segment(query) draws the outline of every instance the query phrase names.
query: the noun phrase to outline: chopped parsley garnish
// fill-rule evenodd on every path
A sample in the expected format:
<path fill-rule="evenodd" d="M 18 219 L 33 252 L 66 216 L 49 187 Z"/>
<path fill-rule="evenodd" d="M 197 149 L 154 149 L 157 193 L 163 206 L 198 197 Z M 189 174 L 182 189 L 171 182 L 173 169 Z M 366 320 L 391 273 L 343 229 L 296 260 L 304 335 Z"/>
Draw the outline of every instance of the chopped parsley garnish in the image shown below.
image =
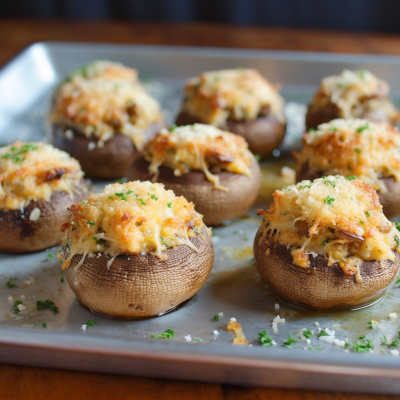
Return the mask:
<path fill-rule="evenodd" d="M 398 235 L 394 236 L 394 239 L 397 247 L 399 247 L 400 245 L 400 241 L 398 236 L 396 236 Z"/>
<path fill-rule="evenodd" d="M 324 246 L 329 243 L 332 239 L 330 238 L 326 238 L 324 242 L 321 244 Z"/>
<path fill-rule="evenodd" d="M 96 323 L 92 318 L 90 321 L 89 319 L 86 323 L 87 326 L 92 326 L 96 325 Z"/>
<path fill-rule="evenodd" d="M 111 200 L 112 200 L 115 198 L 111 195 L 107 197 Z"/>
<path fill-rule="evenodd" d="M 387 345 L 388 348 L 393 348 L 398 347 L 398 346 L 400 343 L 400 332 L 398 332 L 399 339 L 396 339 L 390 343 L 388 343 L 388 341 L 386 337 L 384 335 L 383 339 L 381 339 L 382 344 Z"/>
<path fill-rule="evenodd" d="M 217 323 L 218 322 L 220 318 L 221 317 L 217 314 L 214 315 L 214 319 Z"/>
<path fill-rule="evenodd" d="M 385 354 L 386 353 L 384 349 L 381 348 L 380 350 L 382 354 Z"/>
<path fill-rule="evenodd" d="M 258 334 L 260 343 L 263 347 L 268 347 L 273 345 L 273 339 L 267 334 L 266 330 L 264 330 Z"/>
<path fill-rule="evenodd" d="M 121 198 L 121 200 L 127 201 L 127 198 L 125 193 L 121 192 L 122 193 L 114 193 L 115 196 Z"/>
<path fill-rule="evenodd" d="M 194 227 L 193 230 L 196 235 L 200 234 L 199 227 Z"/>
<path fill-rule="evenodd" d="M 307 131 L 310 133 L 312 133 L 316 131 L 316 129 L 312 128 L 311 128 Z"/>
<path fill-rule="evenodd" d="M 300 186 L 301 189 L 306 188 L 311 188 L 311 185 L 304 185 Z"/>
<path fill-rule="evenodd" d="M 87 221 L 87 224 L 91 226 L 94 226 L 95 224 L 95 223 L 91 221 Z"/>
<path fill-rule="evenodd" d="M 388 343 L 386 336 L 384 336 L 382 340 L 381 338 L 381 344 L 385 345 L 389 344 Z"/>
<path fill-rule="evenodd" d="M 168 208 L 171 208 L 172 207 L 172 203 L 167 203 Z"/>
<path fill-rule="evenodd" d="M 331 197 L 329 195 L 325 198 L 324 203 L 329 205 L 333 207 L 333 203 L 335 199 Z"/>
<path fill-rule="evenodd" d="M 55 313 L 58 313 L 59 311 L 58 307 L 56 306 L 54 302 L 48 299 L 44 301 L 38 300 L 36 304 L 37 308 L 38 311 L 49 308 L 48 309 L 51 311 Z"/>
<path fill-rule="evenodd" d="M 364 81 L 365 77 L 366 70 L 358 70 L 360 71 L 356 71 L 356 72 L 361 78 L 362 79 L 363 79 Z"/>
<path fill-rule="evenodd" d="M 248 241 L 248 238 L 246 237 L 242 239 L 245 241 Z"/>
<path fill-rule="evenodd" d="M 358 153 L 361 153 L 361 150 L 357 148 L 355 148 L 354 151 Z"/>
<path fill-rule="evenodd" d="M 34 150 L 38 149 L 38 147 L 31 144 L 31 143 L 27 143 L 25 144 L 19 148 L 15 147 L 11 147 L 11 152 L 6 154 L 2 155 L 1 159 L 8 159 L 12 160 L 16 162 L 21 162 L 25 160 L 25 157 L 21 157 L 21 155 Z"/>
<path fill-rule="evenodd" d="M 64 278 L 63 276 L 60 280 L 61 283 L 64 283 Z"/>
<path fill-rule="evenodd" d="M 363 220 L 359 220 L 360 224 L 363 225 L 364 225 L 364 221 Z"/>
<path fill-rule="evenodd" d="M 368 353 L 372 350 L 374 350 L 374 346 L 372 340 L 373 339 L 365 339 L 365 335 L 362 335 L 356 343 L 352 345 L 351 343 L 346 343 L 346 347 L 348 347 L 352 346 L 354 351 L 361 353 Z"/>
<path fill-rule="evenodd" d="M 256 154 L 254 154 L 255 159 L 256 159 L 259 163 L 261 159 L 260 155 Z"/>
<path fill-rule="evenodd" d="M 173 248 L 165 239 L 164 237 L 160 236 L 160 240 L 163 246 L 164 245 L 167 249 L 168 250 L 169 250 Z"/>
<path fill-rule="evenodd" d="M 359 133 L 360 133 L 369 128 L 369 124 L 367 123 L 366 125 L 358 128 L 357 131 Z"/>
<path fill-rule="evenodd" d="M 199 342 L 204 342 L 204 340 L 200 338 L 196 337 L 195 336 L 195 340 Z"/>
<path fill-rule="evenodd" d="M 351 168 L 348 164 L 347 168 L 350 172 L 351 170 Z"/>
<path fill-rule="evenodd" d="M 120 184 L 126 183 L 127 182 L 127 178 L 125 177 L 118 179 L 116 182 Z"/>
<path fill-rule="evenodd" d="M 154 195 L 149 196 L 152 198 L 150 199 L 158 200 L 158 196 L 157 198 L 156 195 L 152 194 Z"/>
<path fill-rule="evenodd" d="M 172 132 L 177 128 L 177 125 L 174 124 L 170 126 L 169 131 Z"/>
<path fill-rule="evenodd" d="M 357 176 L 353 175 L 351 175 L 345 178 L 350 181 L 357 179 Z M 349 166 L 348 169 L 350 169 Z"/>
<path fill-rule="evenodd" d="M 370 329 L 374 329 L 374 325 L 373 321 L 369 321 L 368 323 L 367 321 L 367 326 L 368 324 Z"/>
<path fill-rule="evenodd" d="M 81 205 L 85 205 L 85 202 L 83 201 L 80 202 Z"/>
<path fill-rule="evenodd" d="M 289 334 L 287 341 L 282 344 L 282 346 L 286 347 L 290 349 L 292 349 L 292 344 L 296 343 L 298 340 L 298 339 L 293 338 L 291 334 Z"/>
<path fill-rule="evenodd" d="M 147 203 L 143 200 L 145 199 L 140 198 L 136 199 L 141 202 L 142 205 L 146 205 Z"/>
<path fill-rule="evenodd" d="M 42 328 L 47 328 L 47 323 L 45 322 L 42 323 Z"/>
<path fill-rule="evenodd" d="M 400 231 L 400 223 L 398 222 L 394 222 L 395 224 L 396 229 L 399 231 Z"/>
<path fill-rule="evenodd" d="M 11 288 L 12 288 L 19 287 L 11 282 L 14 280 L 14 281 L 17 280 L 17 277 L 10 277 L 6 284 L 6 287 Z"/>
<path fill-rule="evenodd" d="M 238 234 L 240 232 L 238 231 L 233 231 L 233 234 Z"/>
<path fill-rule="evenodd" d="M 310 345 L 308 348 L 309 350 L 314 351 L 318 351 L 322 349 L 322 347 L 317 347 L 315 348 Z"/>
<path fill-rule="evenodd" d="M 327 181 L 324 181 L 325 186 L 326 184 L 330 184 L 334 189 L 336 185 L 336 183 L 334 182 L 329 180 L 325 180 Z"/>
<path fill-rule="evenodd" d="M 325 330 L 324 330 L 320 332 L 322 333 L 319 334 L 319 337 L 325 336 L 329 336 L 328 332 L 327 334 Z"/>
<path fill-rule="evenodd" d="M 395 283 L 398 284 L 400 283 L 400 276 L 399 276 Z"/>
<path fill-rule="evenodd" d="M 337 130 L 337 128 L 335 127 L 333 127 L 329 129 L 331 132 L 336 132 Z"/>
<path fill-rule="evenodd" d="M 92 239 L 96 241 L 98 240 L 96 236 L 93 236 Z"/>
<path fill-rule="evenodd" d="M 366 217 L 370 217 L 370 215 L 369 211 L 366 211 L 365 213 Z"/>
<path fill-rule="evenodd" d="M 20 312 L 20 308 L 19 310 L 18 306 L 23 304 L 23 302 L 19 300 L 16 300 L 14 306 L 14 314 L 19 314 Z"/>
<path fill-rule="evenodd" d="M 312 335 L 312 332 L 308 329 L 305 329 L 303 332 L 303 336 L 307 338 L 305 339 L 309 339 Z"/>
<path fill-rule="evenodd" d="M 168 329 L 164 332 L 160 334 L 151 334 L 151 338 L 163 339 L 167 339 L 172 340 L 174 337 L 175 333 L 173 330 L 169 329 Z"/>
<path fill-rule="evenodd" d="M 52 252 L 48 252 L 47 255 L 46 259 L 45 259 L 41 261 L 42 263 L 50 261 L 54 258 L 54 256 Z"/>

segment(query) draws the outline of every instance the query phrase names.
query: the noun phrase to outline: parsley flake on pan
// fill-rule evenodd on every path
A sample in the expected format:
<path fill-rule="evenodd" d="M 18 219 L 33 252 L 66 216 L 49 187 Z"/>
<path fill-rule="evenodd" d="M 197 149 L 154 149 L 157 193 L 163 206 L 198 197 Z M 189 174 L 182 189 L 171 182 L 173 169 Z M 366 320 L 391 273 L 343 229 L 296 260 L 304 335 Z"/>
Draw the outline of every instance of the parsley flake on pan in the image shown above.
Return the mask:
<path fill-rule="evenodd" d="M 42 323 L 42 328 L 47 328 L 47 323 L 45 322 Z"/>
<path fill-rule="evenodd" d="M 214 319 L 217 323 L 218 322 L 220 318 L 221 317 L 217 314 L 214 315 Z"/>
<path fill-rule="evenodd" d="M 12 288 L 19 287 L 11 282 L 14 280 L 14 281 L 17 280 L 17 277 L 10 277 L 6 284 L 6 287 L 11 288 Z"/>
<path fill-rule="evenodd" d="M 51 311 L 55 313 L 59 313 L 59 309 L 58 308 L 53 301 L 52 301 L 48 299 L 47 300 L 43 300 L 45 301 L 38 300 L 36 304 L 37 308 L 38 311 L 49 308 L 48 309 Z"/>
<path fill-rule="evenodd" d="M 151 338 L 164 339 L 172 340 L 174 337 L 175 333 L 173 330 L 169 329 L 168 329 L 164 332 L 160 334 L 151 334 Z"/>
<path fill-rule="evenodd" d="M 328 332 L 327 334 L 325 330 L 322 330 L 320 334 L 319 333 L 319 337 L 324 336 L 329 336 Z"/>
<path fill-rule="evenodd" d="M 374 345 L 372 341 L 372 339 L 366 339 L 364 335 L 359 338 L 359 339 L 356 343 L 352 344 L 350 342 L 346 342 L 345 347 L 352 347 L 355 352 L 364 353 L 369 353 L 374 350 Z"/>
<path fill-rule="evenodd" d="M 16 300 L 14 306 L 14 314 L 19 314 L 21 310 L 20 309 L 18 306 L 21 305 L 23 305 L 23 302 L 19 300 Z"/>
<path fill-rule="evenodd" d="M 258 334 L 260 343 L 263 347 L 268 347 L 273 345 L 273 339 L 267 334 L 266 330 L 264 330 Z"/>
<path fill-rule="evenodd" d="M 309 350 L 313 351 L 317 351 L 322 349 L 322 347 L 317 347 L 315 348 L 310 345 L 308 348 Z"/>
<path fill-rule="evenodd" d="M 282 344 L 282 346 L 286 347 L 290 349 L 292 349 L 292 344 L 296 343 L 298 340 L 298 339 L 293 338 L 291 334 L 289 334 L 287 341 Z"/>
<path fill-rule="evenodd" d="M 308 329 L 304 329 L 306 330 L 303 330 L 303 336 L 307 338 L 305 339 L 309 339 L 312 335 L 312 332 Z"/>
<path fill-rule="evenodd" d="M 92 318 L 90 321 L 89 319 L 86 323 L 87 326 L 92 326 L 96 325 L 96 323 Z"/>

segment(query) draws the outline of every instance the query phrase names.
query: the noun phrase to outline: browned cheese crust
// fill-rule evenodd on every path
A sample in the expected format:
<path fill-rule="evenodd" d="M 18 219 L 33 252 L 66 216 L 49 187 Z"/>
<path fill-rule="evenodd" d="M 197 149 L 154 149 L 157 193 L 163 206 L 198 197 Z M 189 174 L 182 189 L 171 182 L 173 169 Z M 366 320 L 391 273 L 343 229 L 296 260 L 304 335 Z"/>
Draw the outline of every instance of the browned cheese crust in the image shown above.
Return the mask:
<path fill-rule="evenodd" d="M 21 212 L 20 210 L 0 211 L 0 220 L 1 224 L 0 235 L 0 251 L 19 253 L 26 253 L 44 250 L 54 246 L 58 244 L 63 234 L 60 229 L 61 225 L 71 220 L 72 213 L 66 209 L 73 204 L 82 200 L 87 197 L 87 188 L 83 178 L 80 185 L 80 192 L 75 194 L 71 197 L 67 192 L 62 191 L 58 191 L 52 194 L 50 201 L 39 200 L 30 202 L 28 206 Z M 39 208 L 41 212 L 39 219 L 35 221 L 31 221 L 29 217 L 31 213 L 35 208 Z"/>
<path fill-rule="evenodd" d="M 254 256 L 259 273 L 277 295 L 290 303 L 304 308 L 316 310 L 323 310 L 331 308 L 355 308 L 369 303 L 380 297 L 395 277 L 399 269 L 400 263 L 400 255 L 395 251 L 395 263 L 385 259 L 382 263 L 378 261 L 364 261 L 360 267 L 360 273 L 362 280 L 362 284 L 357 284 L 355 276 L 345 275 L 337 262 L 330 267 L 322 255 L 316 257 L 309 255 L 311 263 L 310 267 L 306 268 L 299 267 L 293 263 L 293 257 L 287 247 L 274 241 L 271 236 L 262 237 L 262 228 L 260 228 L 256 236 L 254 244 Z"/>
<path fill-rule="evenodd" d="M 240 121 L 228 120 L 224 126 L 219 127 L 219 128 L 239 135 L 243 137 L 249 145 L 249 150 L 254 154 L 258 154 L 262 159 L 271 155 L 273 150 L 278 148 L 284 137 L 286 130 L 286 124 L 279 121 L 271 112 L 266 115 L 252 120 L 244 120 Z M 196 116 L 192 115 L 185 110 L 182 110 L 176 118 L 176 125 L 190 125 L 196 123 L 204 123 L 201 119 Z"/>
<path fill-rule="evenodd" d="M 88 137 L 79 130 L 77 128 L 63 124 L 53 124 L 51 142 L 56 147 L 65 151 L 78 160 L 87 177 L 98 179 L 113 179 L 121 177 L 125 175 L 134 155 L 137 151 L 135 146 L 130 138 L 122 134 L 114 134 L 109 140 L 105 141 L 103 147 L 97 147 L 99 139 L 94 136 Z M 150 140 L 161 128 L 165 126 L 165 120 L 153 124 L 146 132 L 146 141 Z M 68 130 L 72 131 L 74 136 L 71 140 L 64 133 Z M 90 151 L 88 146 L 91 142 L 95 143 L 96 147 Z"/>
<path fill-rule="evenodd" d="M 107 269 L 107 257 L 103 254 L 99 257 L 86 258 L 82 265 L 75 271 L 75 267 L 81 259 L 83 255 L 75 255 L 72 259 L 70 267 L 64 270 L 70 286 L 82 304 L 96 313 L 117 318 L 127 318 L 132 319 L 156 316 L 175 308 L 180 304 L 193 296 L 204 284 L 212 268 L 214 260 L 214 253 L 211 238 L 203 225 L 202 234 L 189 239 L 196 246 L 199 252 L 195 252 L 186 245 L 181 245 L 174 249 L 163 252 L 168 257 L 164 261 L 153 255 L 121 255 L 116 257 Z"/>
<path fill-rule="evenodd" d="M 220 190 L 214 189 L 214 184 L 208 180 L 203 172 L 194 170 L 181 176 L 175 176 L 174 172 L 171 168 L 163 166 L 159 167 L 159 174 L 157 178 L 157 182 L 164 184 L 166 189 L 172 189 L 177 196 L 182 196 L 194 203 L 197 211 L 204 216 L 203 221 L 208 226 L 216 226 L 220 225 L 224 222 L 236 218 L 244 213 L 252 206 L 256 199 L 261 186 L 261 171 L 258 163 L 254 161 L 250 167 L 251 173 L 250 178 L 246 175 L 223 171 L 216 174 L 219 178 L 219 183 L 230 190 L 227 192 Z M 140 153 L 135 158 L 127 173 L 127 177 L 129 181 L 138 180 L 144 181 L 153 179 L 149 172 L 149 164 Z"/>

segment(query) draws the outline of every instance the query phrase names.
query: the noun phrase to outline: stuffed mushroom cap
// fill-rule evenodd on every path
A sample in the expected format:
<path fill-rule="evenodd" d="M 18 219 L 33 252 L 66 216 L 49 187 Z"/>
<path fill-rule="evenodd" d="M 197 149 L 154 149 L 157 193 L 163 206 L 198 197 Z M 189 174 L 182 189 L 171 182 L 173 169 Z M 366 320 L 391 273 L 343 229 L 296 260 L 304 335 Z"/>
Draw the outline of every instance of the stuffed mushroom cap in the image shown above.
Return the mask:
<path fill-rule="evenodd" d="M 61 151 L 48 144 L 37 142 L 19 142 L 0 148 L 0 234 L 1 250 L 16 252 L 27 252 L 41 250 L 56 245 L 61 236 L 59 226 L 69 220 L 70 214 L 66 207 L 84 198 L 87 194 L 86 184 L 83 179 L 83 174 L 78 161 Z"/>
<path fill-rule="evenodd" d="M 106 170 L 98 172 L 91 159 L 96 157 L 101 164 L 107 162 L 110 166 L 110 170 L 117 169 L 116 176 L 126 173 L 127 164 L 135 151 L 142 148 L 144 144 L 164 123 L 159 103 L 149 95 L 137 79 L 137 71 L 117 63 L 106 61 L 95 61 L 72 72 L 66 80 L 61 83 L 54 94 L 50 119 L 53 129 L 52 141 L 54 145 L 69 152 L 81 162 L 85 173 L 95 178 L 111 178 L 114 173 L 108 174 Z M 121 172 L 118 165 L 122 165 Z"/>
<path fill-rule="evenodd" d="M 193 204 L 182 197 L 178 197 L 170 190 L 165 190 L 162 184 L 135 181 L 124 184 L 115 184 L 107 186 L 102 193 L 89 196 L 87 201 L 72 206 L 73 220 L 62 227 L 65 233 L 59 253 L 70 286 L 82 303 L 95 312 L 112 317 L 137 318 L 158 315 L 175 307 L 195 294 L 205 282 L 212 267 L 214 255 L 210 232 L 202 221 L 202 216 L 195 211 Z"/>
<path fill-rule="evenodd" d="M 207 225 L 217 225 L 225 221 L 236 217 L 250 208 L 257 196 L 260 186 L 260 168 L 252 153 L 248 149 L 247 144 L 242 137 L 216 128 L 209 125 L 195 124 L 186 126 L 174 127 L 169 130 L 163 128 L 146 146 L 142 154 L 135 159 L 128 172 L 128 179 L 150 179 L 164 184 L 168 188 L 194 202 L 197 210 L 203 214 Z"/>
<path fill-rule="evenodd" d="M 400 119 L 400 114 L 392 102 L 389 97 L 390 88 L 387 83 L 370 72 L 365 70 L 345 70 L 338 75 L 329 76 L 321 80 L 319 89 L 314 96 L 307 112 L 306 119 L 306 123 L 307 129 L 311 128 L 315 128 L 320 124 L 336 118 L 359 118 L 366 119 L 377 122 L 388 122 L 394 125 Z"/>
<path fill-rule="evenodd" d="M 319 125 L 317 129 L 312 129 L 304 134 L 302 151 L 296 155 L 298 161 L 297 168 L 297 181 L 316 178 L 326 175 L 333 175 L 354 176 L 369 184 L 378 192 L 383 209 L 387 217 L 393 217 L 400 213 L 400 132 L 394 127 L 387 123 L 374 123 L 366 120 L 356 119 L 338 119 Z"/>
<path fill-rule="evenodd" d="M 274 202 L 268 211 L 258 211 L 264 217 L 254 243 L 254 252 L 257 267 L 262 276 L 277 294 L 293 304 L 312 309 L 323 309 L 341 306 L 356 307 L 366 303 L 381 295 L 397 274 L 400 263 L 399 248 L 400 244 L 399 233 L 395 226 L 384 215 L 377 195 L 371 186 L 353 177 L 329 176 L 311 181 L 304 181 L 275 192 L 273 196 Z"/>
<path fill-rule="evenodd" d="M 176 120 L 177 125 L 184 125 L 196 123 L 209 124 L 242 136 L 246 139 L 252 152 L 259 155 L 263 158 L 269 155 L 281 142 L 285 133 L 286 125 L 283 109 L 284 101 L 279 92 L 279 87 L 270 83 L 255 69 L 238 68 L 205 72 L 197 77 L 188 80 L 184 90 L 184 98 L 180 113 Z"/>

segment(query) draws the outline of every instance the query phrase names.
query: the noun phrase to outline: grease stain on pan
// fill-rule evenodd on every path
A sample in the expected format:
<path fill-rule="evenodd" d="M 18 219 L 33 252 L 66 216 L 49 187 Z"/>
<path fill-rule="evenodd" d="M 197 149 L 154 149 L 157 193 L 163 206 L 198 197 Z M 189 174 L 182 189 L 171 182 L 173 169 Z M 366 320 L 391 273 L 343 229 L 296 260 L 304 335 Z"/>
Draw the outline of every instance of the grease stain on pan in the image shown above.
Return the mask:
<path fill-rule="evenodd" d="M 253 246 L 249 246 L 242 248 L 227 246 L 226 247 L 222 247 L 221 249 L 229 258 L 234 259 L 240 260 L 247 259 L 253 257 Z"/>

